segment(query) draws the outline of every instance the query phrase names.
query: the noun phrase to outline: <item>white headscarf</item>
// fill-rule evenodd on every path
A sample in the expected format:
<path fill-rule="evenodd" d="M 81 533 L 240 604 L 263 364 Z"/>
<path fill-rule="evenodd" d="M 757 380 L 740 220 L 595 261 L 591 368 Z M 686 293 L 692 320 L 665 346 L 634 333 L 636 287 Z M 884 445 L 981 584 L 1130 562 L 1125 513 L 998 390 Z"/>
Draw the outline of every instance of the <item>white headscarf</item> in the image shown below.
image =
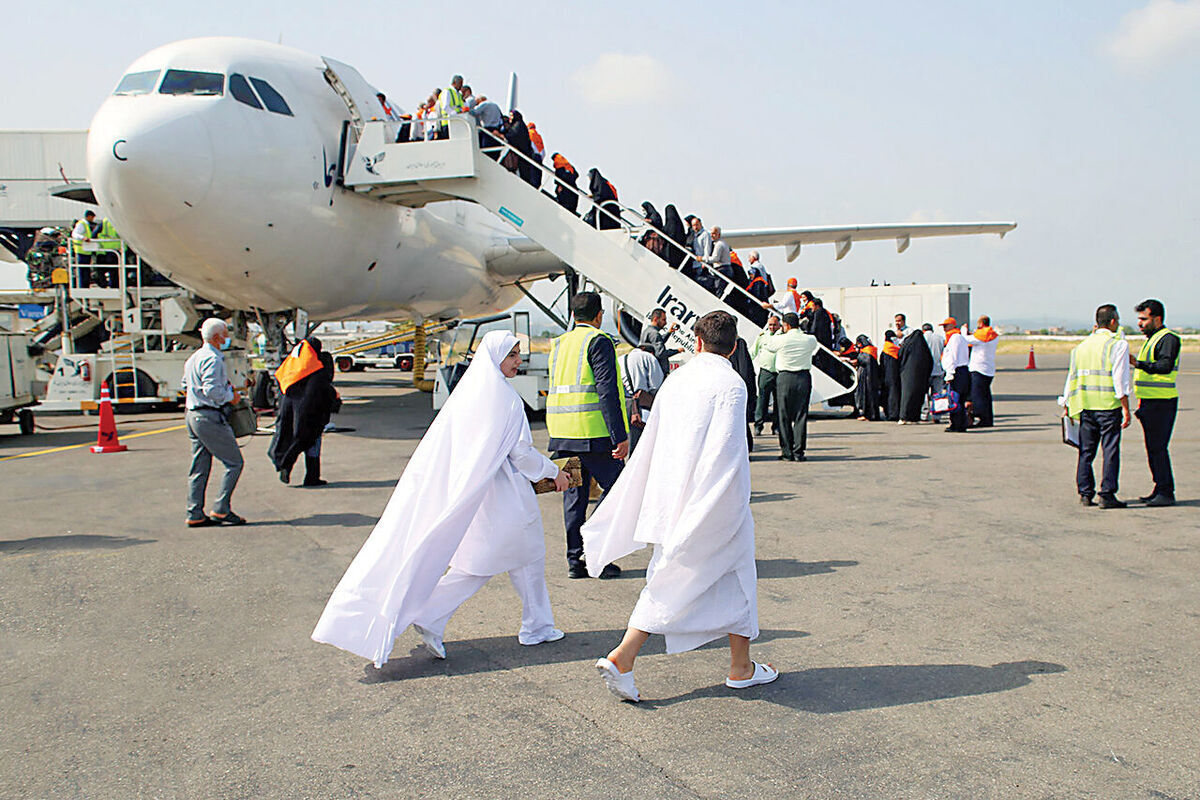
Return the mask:
<path fill-rule="evenodd" d="M 411 457 L 380 519 L 334 591 L 311 637 L 372 660 L 379 667 L 386 661 L 397 631 L 406 629 L 427 600 L 446 569 L 476 513 L 492 479 L 516 443 L 526 425 L 523 402 L 498 368 L 519 341 L 511 332 L 492 331 L 482 338 L 473 360 Z"/>

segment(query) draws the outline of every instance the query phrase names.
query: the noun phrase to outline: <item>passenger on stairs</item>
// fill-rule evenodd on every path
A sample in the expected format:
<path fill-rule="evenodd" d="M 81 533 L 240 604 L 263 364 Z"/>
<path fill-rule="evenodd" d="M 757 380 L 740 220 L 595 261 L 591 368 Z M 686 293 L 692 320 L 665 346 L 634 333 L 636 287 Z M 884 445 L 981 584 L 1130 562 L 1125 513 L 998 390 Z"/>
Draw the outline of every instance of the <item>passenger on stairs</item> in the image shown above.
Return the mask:
<path fill-rule="evenodd" d="M 577 214 L 579 196 L 577 192 L 570 189 L 578 189 L 577 184 L 578 174 L 576 170 L 566 158 L 559 153 L 554 153 L 551 158 L 557 180 L 554 189 L 556 200 L 564 208 L 572 213 Z M 572 188 L 566 188 L 563 184 Z"/>
<path fill-rule="evenodd" d="M 530 122 L 527 127 L 532 146 L 534 159 L 540 163 L 544 164 L 545 158 L 545 147 L 544 142 L 534 123 Z"/>
<path fill-rule="evenodd" d="M 687 237 L 686 230 L 677 210 L 673 204 L 668 204 L 664 210 L 663 231 L 675 246 L 668 246 L 668 263 L 673 269 L 678 269 L 684 260 L 687 247 Z"/>
<path fill-rule="evenodd" d="M 767 301 L 775 291 L 773 281 L 761 261 L 759 251 L 752 249 L 749 253 L 749 265 L 747 269 L 747 277 L 751 280 L 747 288 L 750 294 L 760 301 Z"/>
<path fill-rule="evenodd" d="M 762 307 L 781 316 L 787 313 L 799 313 L 804 306 L 804 302 L 796 289 L 798 284 L 796 278 L 792 277 L 787 280 L 785 289 L 775 293 L 769 298 L 761 303 Z"/>
<path fill-rule="evenodd" d="M 641 204 L 643 211 L 643 217 L 649 225 L 660 230 L 663 230 L 663 221 L 661 216 L 650 201 L 646 201 Z"/>
<path fill-rule="evenodd" d="M 709 291 L 715 293 L 717 279 L 711 276 L 702 262 L 709 256 L 712 250 L 712 241 L 709 232 L 705 230 L 701 219 L 693 214 L 685 218 L 690 230 L 687 241 L 688 248 L 694 257 L 684 265 L 681 271 L 693 280 Z"/>
<path fill-rule="evenodd" d="M 615 229 L 620 227 L 620 211 L 616 189 L 610 182 L 606 180 L 597 168 L 590 168 L 589 173 L 589 193 L 596 206 L 585 216 L 584 221 L 600 229 Z"/>
<path fill-rule="evenodd" d="M 475 118 L 481 130 L 479 132 L 480 147 L 494 147 L 502 141 L 504 137 L 505 118 L 499 107 L 495 102 L 489 101 L 485 97 L 481 97 L 478 103 L 471 108 L 469 113 Z M 495 161 L 498 157 L 498 153 L 494 152 L 486 154 Z"/>
<path fill-rule="evenodd" d="M 504 137 L 513 148 L 526 157 L 521 159 L 510 152 L 504 159 L 504 165 L 511 171 L 515 172 L 524 180 L 536 189 L 540 187 L 541 179 L 541 172 L 535 165 L 529 162 L 534 158 L 532 145 L 527 127 L 520 112 L 514 108 L 509 115 L 507 124 L 504 130 Z"/>

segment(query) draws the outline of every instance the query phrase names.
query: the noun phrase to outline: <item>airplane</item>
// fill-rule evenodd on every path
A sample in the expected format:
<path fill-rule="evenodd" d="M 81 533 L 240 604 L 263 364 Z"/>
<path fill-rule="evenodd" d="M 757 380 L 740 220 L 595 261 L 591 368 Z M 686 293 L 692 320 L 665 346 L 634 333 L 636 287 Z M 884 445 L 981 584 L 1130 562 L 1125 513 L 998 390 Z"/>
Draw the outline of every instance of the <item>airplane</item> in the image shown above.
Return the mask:
<path fill-rule="evenodd" d="M 349 65 L 278 44 L 224 37 L 183 40 L 157 48 L 134 61 L 91 121 L 87 152 L 88 175 L 95 202 L 137 252 L 176 282 L 221 305 L 265 315 L 288 315 L 301 308 L 312 321 L 406 317 L 430 320 L 478 315 L 504 310 L 522 299 L 517 283 L 563 272 L 561 260 L 481 207 L 465 201 L 447 201 L 416 208 L 388 204 L 340 185 L 345 129 L 355 117 L 383 119 L 387 115 L 371 85 Z M 784 245 L 790 261 L 804 244 L 833 243 L 842 258 L 854 240 L 895 239 L 902 253 L 912 238 L 1009 231 L 1014 223 L 937 223 L 724 231 L 732 247 Z M 356 88 L 357 113 L 337 86 Z"/>

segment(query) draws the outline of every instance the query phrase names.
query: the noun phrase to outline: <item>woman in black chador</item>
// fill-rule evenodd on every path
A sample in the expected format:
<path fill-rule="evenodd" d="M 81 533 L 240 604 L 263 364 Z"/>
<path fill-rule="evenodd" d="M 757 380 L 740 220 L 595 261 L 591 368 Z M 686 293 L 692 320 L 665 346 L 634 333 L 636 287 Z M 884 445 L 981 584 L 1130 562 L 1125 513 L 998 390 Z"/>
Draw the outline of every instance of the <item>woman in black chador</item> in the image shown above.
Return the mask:
<path fill-rule="evenodd" d="M 916 329 L 905 338 L 901 346 L 899 360 L 901 388 L 901 422 L 919 422 L 922 406 L 928 392 L 933 364 L 932 354 L 922 332 Z"/>
<path fill-rule="evenodd" d="M 314 337 L 309 337 L 308 342 L 318 354 L 323 368 L 290 385 L 280 403 L 275 428 L 275 436 L 269 452 L 282 482 L 289 483 L 291 471 L 297 459 L 318 444 L 320 437 L 334 410 L 338 395 L 333 387 L 333 360 L 331 355 L 320 351 L 321 343 Z M 307 455 L 305 485 L 321 485 L 319 451 L 316 456 Z"/>
<path fill-rule="evenodd" d="M 880 389 L 880 404 L 884 411 L 883 418 L 889 421 L 896 421 L 900 418 L 901 398 L 901 385 L 899 359 L 899 349 L 894 340 L 896 336 L 895 331 L 889 329 L 885 334 L 885 339 L 880 358 L 880 370 L 881 374 Z"/>
<path fill-rule="evenodd" d="M 600 229 L 614 229 L 620 227 L 620 209 L 617 202 L 618 198 L 615 188 L 610 182 L 606 180 L 597 168 L 590 168 L 589 173 L 589 191 L 595 204 L 599 208 L 593 208 L 585 218 L 585 221 Z"/>
<path fill-rule="evenodd" d="M 857 352 L 855 365 L 857 376 L 857 382 L 855 392 L 855 405 L 858 419 L 873 421 L 879 419 L 879 388 L 880 368 L 877 359 L 878 352 L 866 335 L 859 335 L 856 340 Z"/>
<path fill-rule="evenodd" d="M 686 256 L 685 251 L 687 238 L 684 224 L 674 204 L 667 204 L 664 210 L 663 231 L 671 241 L 678 245 L 673 247 L 669 246 L 667 252 L 669 265 L 677 270 Z"/>

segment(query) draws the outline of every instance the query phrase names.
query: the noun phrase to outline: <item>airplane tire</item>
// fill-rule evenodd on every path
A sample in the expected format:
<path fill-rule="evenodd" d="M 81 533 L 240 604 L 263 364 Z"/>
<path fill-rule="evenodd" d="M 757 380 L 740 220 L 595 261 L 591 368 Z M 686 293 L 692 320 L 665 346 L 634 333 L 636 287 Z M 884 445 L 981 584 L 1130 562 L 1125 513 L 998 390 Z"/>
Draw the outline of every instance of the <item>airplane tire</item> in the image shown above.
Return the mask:
<path fill-rule="evenodd" d="M 22 408 L 17 413 L 17 420 L 21 435 L 30 435 L 34 432 L 35 426 L 35 420 L 33 412 L 27 408 Z"/>

